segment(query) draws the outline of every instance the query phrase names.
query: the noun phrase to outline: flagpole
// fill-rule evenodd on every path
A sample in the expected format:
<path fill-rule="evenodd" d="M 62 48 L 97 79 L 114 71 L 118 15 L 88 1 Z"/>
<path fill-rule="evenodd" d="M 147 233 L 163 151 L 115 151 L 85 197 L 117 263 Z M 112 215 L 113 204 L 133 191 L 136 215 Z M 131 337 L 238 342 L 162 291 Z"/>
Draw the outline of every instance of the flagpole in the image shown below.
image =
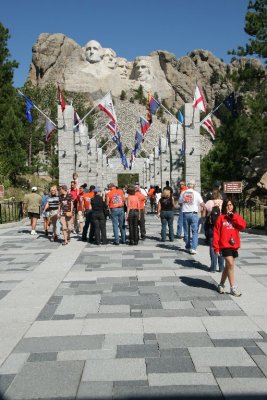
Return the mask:
<path fill-rule="evenodd" d="M 98 104 L 97 104 L 90 110 L 89 111 L 82 119 L 81 117 L 80 121 L 75 125 L 74 125 L 73 129 L 75 129 L 78 125 L 82 123 L 87 116 L 90 115 L 93 110 L 98 107 Z M 105 96 L 103 96 L 101 100 L 106 97 L 109 93 L 112 93 L 110 92 L 111 91 L 107 92 Z"/>
<path fill-rule="evenodd" d="M 160 106 L 171 116 L 180 124 L 183 125 L 178 119 L 178 118 L 175 117 L 163 104 L 156 99 L 155 99 L 159 105 Z M 149 92 L 148 91 L 144 89 L 147 94 L 149 95 L 151 93 Z M 153 98 L 155 97 L 153 96 L 152 96 Z"/>
<path fill-rule="evenodd" d="M 222 104 L 224 103 L 222 102 L 208 114 L 202 119 L 203 120 L 199 122 L 199 125 L 202 126 L 205 121 L 216 111 L 217 111 Z"/>
<path fill-rule="evenodd" d="M 58 128 L 58 127 L 45 113 L 41 110 L 32 102 L 34 108 L 36 109 L 51 122 L 54 126 Z M 18 89 L 17 88 L 18 93 L 24 97 L 25 98 L 27 97 Z"/>

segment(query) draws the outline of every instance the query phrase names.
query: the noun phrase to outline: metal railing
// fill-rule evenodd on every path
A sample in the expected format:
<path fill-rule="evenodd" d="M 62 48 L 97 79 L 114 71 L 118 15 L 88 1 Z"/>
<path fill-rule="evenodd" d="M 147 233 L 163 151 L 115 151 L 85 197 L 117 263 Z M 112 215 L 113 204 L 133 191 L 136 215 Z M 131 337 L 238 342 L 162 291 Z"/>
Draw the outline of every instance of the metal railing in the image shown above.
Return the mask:
<path fill-rule="evenodd" d="M 247 228 L 259 228 L 264 229 L 266 223 L 265 218 L 266 211 L 265 213 L 266 206 L 260 205 L 253 205 L 249 206 L 244 204 L 244 203 L 239 202 L 241 203 L 237 203 L 237 209 L 236 211 L 243 217 L 247 224 Z"/>
<path fill-rule="evenodd" d="M 21 201 L 2 201 L 4 202 L 0 202 L 0 224 L 17 221 L 21 220 L 23 217 L 23 202 Z"/>

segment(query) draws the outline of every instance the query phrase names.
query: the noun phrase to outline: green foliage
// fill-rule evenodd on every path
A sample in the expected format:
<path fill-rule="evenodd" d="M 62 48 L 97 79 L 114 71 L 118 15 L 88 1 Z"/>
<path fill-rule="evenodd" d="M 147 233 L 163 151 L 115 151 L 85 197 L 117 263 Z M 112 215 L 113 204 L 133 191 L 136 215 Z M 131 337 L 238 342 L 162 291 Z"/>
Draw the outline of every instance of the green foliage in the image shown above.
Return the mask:
<path fill-rule="evenodd" d="M 134 184 L 135 182 L 139 182 L 139 174 L 131 174 L 127 173 L 127 174 L 120 173 L 119 175 L 118 173 L 118 185 L 121 189 L 122 188 L 130 184 Z"/>
<path fill-rule="evenodd" d="M 138 89 L 134 89 L 135 94 L 134 95 L 134 99 L 139 101 L 139 105 L 140 104 L 146 105 L 147 100 L 145 95 L 144 94 L 144 90 L 142 85 L 139 85 Z"/>
<path fill-rule="evenodd" d="M 232 50 L 227 53 L 241 56 L 252 55 L 257 55 L 261 58 L 266 59 L 267 55 L 267 0 L 256 0 L 249 2 L 245 19 L 246 21 L 244 31 L 253 38 L 249 38 L 249 43 L 244 46 L 246 47 L 238 46 L 238 50 Z"/>
<path fill-rule="evenodd" d="M 0 22 L 0 85 L 1 89 L 0 104 L 0 174 L 13 183 L 16 183 L 17 175 L 23 172 L 25 168 L 26 158 L 26 154 L 23 148 L 23 144 L 25 139 L 23 132 L 23 127 L 20 120 L 20 111 L 18 102 L 16 97 L 16 93 L 13 87 L 13 78 L 14 68 L 18 68 L 18 62 L 9 60 L 10 54 L 7 46 L 7 42 L 10 37 L 8 29 L 6 29 Z"/>

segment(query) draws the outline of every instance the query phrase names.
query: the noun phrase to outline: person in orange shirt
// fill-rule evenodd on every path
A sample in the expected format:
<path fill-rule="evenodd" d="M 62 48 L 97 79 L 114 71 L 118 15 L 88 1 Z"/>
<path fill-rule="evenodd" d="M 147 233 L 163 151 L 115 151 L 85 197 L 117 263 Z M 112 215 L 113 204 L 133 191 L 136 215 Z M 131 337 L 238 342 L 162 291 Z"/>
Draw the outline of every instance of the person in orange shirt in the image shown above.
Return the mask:
<path fill-rule="evenodd" d="M 138 223 L 140 230 L 140 235 L 142 240 L 145 240 L 146 235 L 145 220 L 145 205 L 147 200 L 147 196 L 144 195 L 141 191 L 139 184 L 135 184 L 135 195 L 139 198 L 140 210 L 139 215 L 140 213 L 140 220 L 139 218 Z"/>
<path fill-rule="evenodd" d="M 111 219 L 113 227 L 114 236 L 114 240 L 113 245 L 119 245 L 119 229 L 121 236 L 121 241 L 124 245 L 126 242 L 125 219 L 124 204 L 125 206 L 125 198 L 123 190 L 117 189 L 113 183 L 108 184 L 109 191 L 106 197 L 106 203 L 110 210 Z"/>
<path fill-rule="evenodd" d="M 140 219 L 140 201 L 138 196 L 136 195 L 135 186 L 131 185 L 129 185 L 127 189 L 127 195 L 128 193 L 127 202 L 127 210 L 126 219 L 128 220 L 129 232 L 129 245 L 138 245 L 139 236 L 138 227 L 138 222 Z"/>
<path fill-rule="evenodd" d="M 92 216 L 91 201 L 95 194 L 94 192 L 95 186 L 91 185 L 88 192 L 83 193 L 82 198 L 83 196 L 83 204 L 85 215 L 85 223 L 83 228 L 82 237 L 82 241 L 87 241 L 87 234 L 89 226 L 90 224 L 89 240 L 90 244 L 94 239 L 94 228 L 92 220 Z"/>
<path fill-rule="evenodd" d="M 151 185 L 149 190 L 148 192 L 148 196 L 150 200 L 151 212 L 152 213 L 156 211 L 156 202 L 155 189 L 154 185 Z"/>

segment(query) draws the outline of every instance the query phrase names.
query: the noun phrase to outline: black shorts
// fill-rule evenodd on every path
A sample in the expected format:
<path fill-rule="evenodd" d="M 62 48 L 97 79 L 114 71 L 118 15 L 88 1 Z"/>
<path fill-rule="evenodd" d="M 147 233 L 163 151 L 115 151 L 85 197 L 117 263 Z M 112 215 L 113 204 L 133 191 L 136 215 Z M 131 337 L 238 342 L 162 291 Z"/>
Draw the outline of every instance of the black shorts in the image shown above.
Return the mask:
<path fill-rule="evenodd" d="M 33 218 L 40 219 L 40 214 L 36 213 L 28 212 L 28 215 L 29 219 Z"/>
<path fill-rule="evenodd" d="M 223 257 L 232 256 L 233 258 L 237 258 L 238 256 L 238 251 L 234 249 L 228 248 L 224 248 L 226 249 L 222 249 L 221 252 L 221 253 Z"/>

